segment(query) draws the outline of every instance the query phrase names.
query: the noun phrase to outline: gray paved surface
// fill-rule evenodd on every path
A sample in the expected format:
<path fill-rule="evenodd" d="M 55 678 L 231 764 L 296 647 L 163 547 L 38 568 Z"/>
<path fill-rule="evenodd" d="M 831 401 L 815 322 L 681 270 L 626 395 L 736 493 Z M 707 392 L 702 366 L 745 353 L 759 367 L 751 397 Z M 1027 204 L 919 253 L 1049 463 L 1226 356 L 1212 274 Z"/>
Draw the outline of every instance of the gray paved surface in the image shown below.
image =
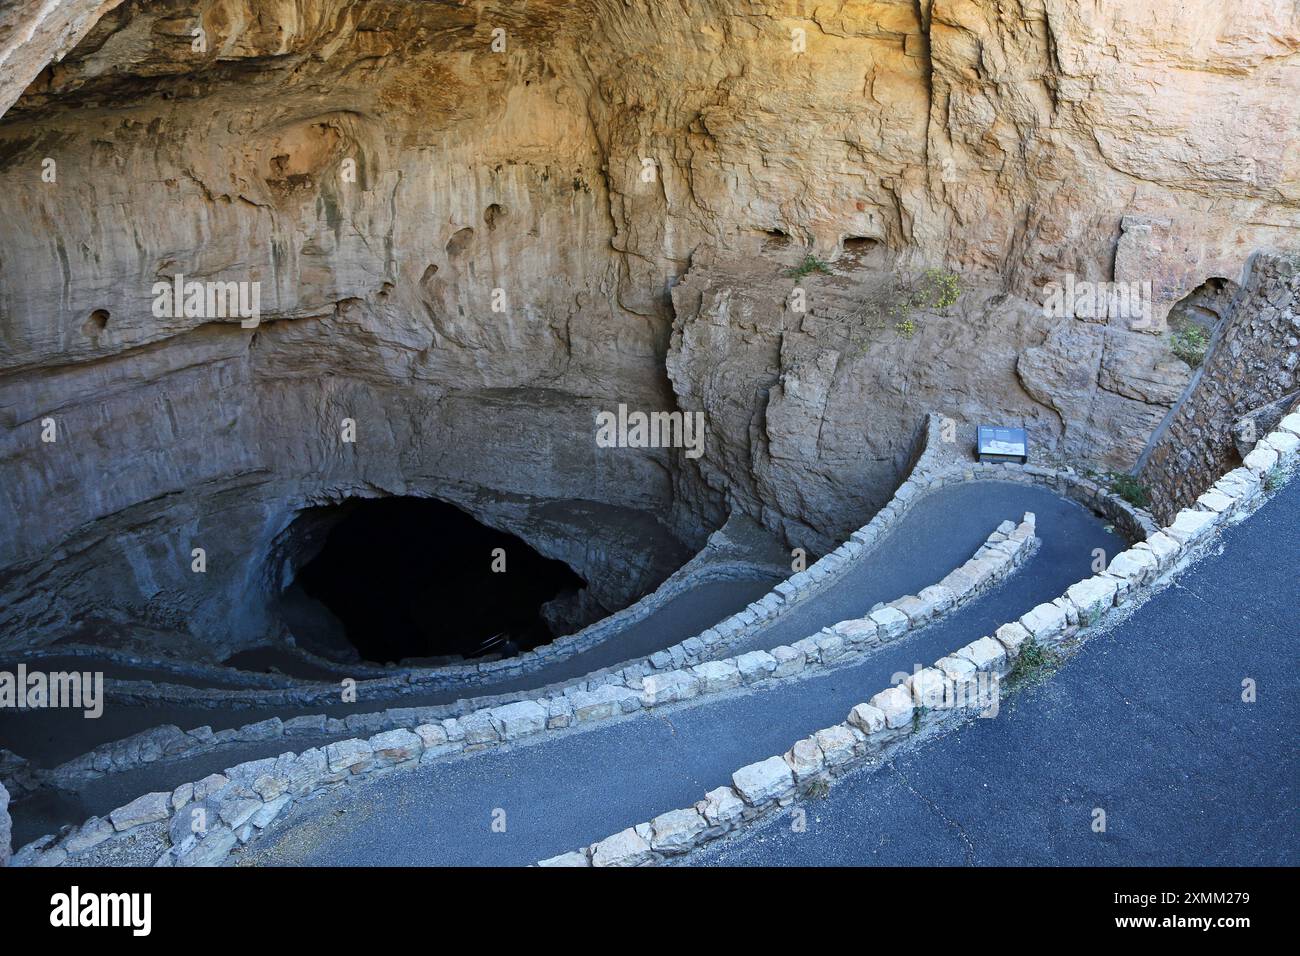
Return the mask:
<path fill-rule="evenodd" d="M 759 633 L 748 647 L 769 647 L 815 633 L 820 627 L 861 614 L 875 603 L 919 591 L 968 558 L 1001 520 L 1018 520 L 1027 509 L 1040 514 L 1046 544 L 1035 560 L 1043 565 L 1060 563 L 1068 551 L 1077 569 L 1082 551 L 1074 545 L 1073 534 L 1085 531 L 1108 549 L 1123 546 L 1119 538 L 1102 534 L 1100 521 L 1086 510 L 1045 490 L 1004 482 L 978 482 L 945 490 L 918 503 L 879 552 L 869 555 L 839 586 L 814 598 L 784 621 Z M 167 722 L 186 728 L 207 724 L 218 730 L 271 716 L 290 717 L 295 711 L 283 708 L 224 709 L 110 706 L 99 720 L 87 721 L 69 710 L 0 715 L 0 746 L 7 746 L 41 766 L 52 766 L 92 747 Z M 336 735 L 233 745 L 203 755 L 108 776 L 89 783 L 75 794 L 43 792 L 14 805 L 15 839 L 21 843 L 56 829 L 59 825 L 102 814 L 148 791 L 167 789 L 243 761 L 278 755 L 289 747 L 298 750 L 328 742 Z M 537 674 L 492 685 L 490 692 L 521 690 L 576 678 L 595 669 L 647 654 L 691 636 L 767 591 L 772 581 L 708 582 L 669 602 L 654 615 L 629 627 L 616 639 Z M 415 706 L 452 702 L 462 693 L 430 691 L 382 703 L 365 699 L 355 704 L 310 708 L 336 716 L 388 706 Z"/>
<path fill-rule="evenodd" d="M 1050 682 L 1022 694 L 995 720 L 978 720 L 874 771 L 859 774 L 833 788 L 826 800 L 808 803 L 808 831 L 794 834 L 786 817 L 703 853 L 692 862 L 720 865 L 918 864 L 1225 865 L 1300 865 L 1300 762 L 1297 758 L 1300 616 L 1300 484 L 1297 478 L 1249 520 L 1225 533 L 1225 551 L 1201 561 L 1114 629 L 1089 641 Z M 1248 676 L 1257 682 L 1258 701 L 1243 703 L 1241 681 Z M 1093 809 L 1106 811 L 1106 833 L 1092 832 Z"/>
<path fill-rule="evenodd" d="M 389 707 L 409 707 L 448 704 L 462 698 L 512 692 L 572 679 L 684 640 L 767 593 L 777 580 L 767 578 L 707 581 L 666 603 L 656 615 L 628 626 L 616 639 L 524 676 L 471 688 L 435 689 L 380 699 L 362 699 L 354 704 L 316 705 L 304 708 L 276 706 L 247 707 L 147 706 L 109 704 L 100 718 L 86 721 L 79 711 L 57 710 L 0 713 L 0 746 L 24 756 L 38 766 L 53 767 L 102 743 L 122 739 L 135 733 L 168 723 L 187 729 L 207 725 L 216 730 L 241 726 L 274 716 L 286 718 L 298 713 L 322 713 L 340 717 L 352 713 L 371 712 Z M 73 665 L 77 670 L 95 670 L 97 665 L 83 658 Z M 199 687 L 202 682 L 189 677 L 184 683 Z M 120 666 L 115 669 L 123 673 L 130 669 Z"/>
<path fill-rule="evenodd" d="M 1038 489 L 998 484 L 971 489 L 971 499 L 955 495 L 933 498 L 935 528 L 960 527 L 976 501 L 997 499 L 1000 510 L 956 560 L 944 559 L 940 575 L 965 558 L 1001 518 L 1035 509 L 1044 543 L 1029 565 L 996 590 L 936 625 L 883 649 L 861 663 L 809 679 L 671 711 L 639 715 L 616 724 L 509 751 L 481 753 L 467 760 L 400 773 L 319 799 L 255 854 L 262 864 L 524 864 L 586 844 L 669 809 L 691 804 L 709 789 L 727 782 L 734 768 L 785 750 L 793 741 L 838 720 L 865 696 L 887 686 L 893 673 L 929 663 L 1044 600 L 1059 595 L 1067 585 L 1087 574 L 1095 546 L 1111 550 L 1124 545 L 1093 514 Z M 917 568 L 936 553 L 912 546 L 900 552 L 892 564 Z M 492 831 L 493 811 L 505 810 L 506 832 Z"/>
<path fill-rule="evenodd" d="M 242 725 L 273 716 L 290 717 L 297 713 L 325 713 L 336 716 L 400 706 L 409 707 L 451 703 L 461 698 L 523 690 L 578 678 L 597 669 L 682 641 L 768 592 L 774 579 L 708 581 L 670 601 L 656 615 L 631 625 L 616 639 L 525 677 L 506 680 L 478 688 L 421 692 L 388 699 L 307 708 L 267 707 L 252 708 L 140 707 L 106 704 L 103 716 L 89 721 L 72 709 L 0 714 L 0 746 L 18 752 L 38 766 L 54 766 L 103 742 L 117 740 L 148 728 L 170 723 L 187 729 L 207 725 L 217 730 Z M 104 814 L 146 792 L 169 789 L 244 761 L 279 755 L 287 750 L 300 751 L 350 734 L 277 738 L 259 743 L 235 744 L 201 755 L 109 775 L 90 782 L 76 793 L 42 791 L 13 805 L 15 846 L 71 823 Z M 76 664 L 79 670 L 90 666 L 84 660 Z"/>

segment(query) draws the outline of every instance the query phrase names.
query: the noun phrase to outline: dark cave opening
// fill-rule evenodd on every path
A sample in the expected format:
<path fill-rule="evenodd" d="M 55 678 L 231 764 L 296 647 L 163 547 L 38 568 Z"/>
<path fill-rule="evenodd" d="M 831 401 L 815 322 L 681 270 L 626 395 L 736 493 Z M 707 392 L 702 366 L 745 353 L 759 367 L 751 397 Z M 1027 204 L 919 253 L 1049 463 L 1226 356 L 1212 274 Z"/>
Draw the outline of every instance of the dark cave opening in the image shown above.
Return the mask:
<path fill-rule="evenodd" d="M 541 607 L 550 600 L 576 594 L 586 583 L 563 562 L 546 558 L 516 536 L 490 528 L 454 506 L 434 499 L 394 497 L 353 501 L 341 506 L 347 512 L 331 527 L 318 554 L 301 568 L 294 583 L 308 596 L 326 607 L 342 624 L 348 641 L 365 661 L 384 663 L 423 658 L 507 656 L 551 641 L 554 636 Z"/>

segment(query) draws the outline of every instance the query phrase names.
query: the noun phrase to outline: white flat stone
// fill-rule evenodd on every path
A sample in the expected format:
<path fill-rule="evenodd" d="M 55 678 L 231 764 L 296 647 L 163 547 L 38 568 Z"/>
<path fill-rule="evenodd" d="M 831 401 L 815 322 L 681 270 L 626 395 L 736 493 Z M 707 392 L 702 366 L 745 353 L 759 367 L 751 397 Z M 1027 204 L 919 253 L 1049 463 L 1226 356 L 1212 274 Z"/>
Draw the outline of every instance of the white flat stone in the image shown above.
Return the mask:
<path fill-rule="evenodd" d="M 693 698 L 700 693 L 702 681 L 696 674 L 681 670 L 673 670 L 649 675 L 642 680 L 643 691 L 642 696 L 646 706 L 657 706 Z"/>
<path fill-rule="evenodd" d="M 1067 624 L 1067 616 L 1064 610 L 1051 603 L 1045 603 L 1037 606 L 1019 619 L 1019 623 L 1040 643 L 1053 639 L 1063 631 Z"/>
<path fill-rule="evenodd" d="M 989 672 L 998 671 L 1005 667 L 1007 660 L 1007 654 L 1005 648 L 997 641 L 989 637 L 983 637 L 957 650 L 953 655 L 970 660 L 977 670 Z"/>
<path fill-rule="evenodd" d="M 1285 460 L 1295 455 L 1300 446 L 1300 438 L 1288 432 L 1282 431 L 1275 431 L 1269 435 L 1261 442 L 1261 446 L 1275 451 L 1279 456 L 1279 460 Z"/>
<path fill-rule="evenodd" d="M 782 645 L 774 648 L 770 652 L 778 664 L 771 675 L 775 678 L 786 677 L 804 670 L 806 663 L 806 658 L 803 653 L 790 646 Z"/>
<path fill-rule="evenodd" d="M 1236 503 L 1235 499 L 1212 489 L 1198 496 L 1196 503 L 1204 510 L 1219 513 L 1228 512 Z"/>
<path fill-rule="evenodd" d="M 1158 570 L 1158 563 L 1152 551 L 1133 548 L 1114 556 L 1107 569 L 1107 573 L 1123 578 L 1137 586 L 1153 578 Z"/>
<path fill-rule="evenodd" d="M 1080 620 L 1090 625 L 1095 624 L 1107 608 L 1113 607 L 1118 586 L 1115 580 L 1099 576 L 1095 576 L 1071 585 L 1066 593 L 1070 601 L 1079 610 Z"/>
<path fill-rule="evenodd" d="M 579 867 L 588 867 L 592 864 L 584 852 L 572 851 L 537 862 L 537 866 L 542 867 L 564 868 Z"/>
<path fill-rule="evenodd" d="M 748 684 L 764 678 L 772 674 L 776 667 L 776 661 L 771 654 L 765 651 L 752 651 L 738 656 L 735 661 L 744 682 Z"/>
<path fill-rule="evenodd" d="M 1149 550 L 1155 557 L 1160 568 L 1164 569 L 1171 565 L 1181 551 L 1181 544 L 1160 530 L 1135 547 Z"/>
<path fill-rule="evenodd" d="M 821 750 L 814 738 L 808 737 L 796 742 L 783 758 L 794 774 L 797 782 L 801 782 L 807 779 L 820 775 L 825 767 L 825 761 Z"/>
<path fill-rule="evenodd" d="M 485 745 L 499 740 L 499 734 L 489 713 L 485 710 L 473 712 L 458 719 L 464 735 L 464 742 L 467 747 Z"/>
<path fill-rule="evenodd" d="M 848 653 L 848 648 L 843 638 L 833 631 L 827 629 L 814 637 L 818 647 L 820 661 L 827 664 L 832 663 L 845 657 Z"/>
<path fill-rule="evenodd" d="M 113 826 L 118 831 L 124 831 L 139 825 L 167 819 L 171 813 L 171 792 L 167 791 L 144 794 L 127 804 L 112 811 L 109 816 Z"/>
<path fill-rule="evenodd" d="M 1270 448 L 1265 447 L 1261 444 L 1243 459 L 1243 466 L 1261 476 L 1265 476 L 1278 464 L 1279 458 L 1278 453 Z"/>
<path fill-rule="evenodd" d="M 994 636 L 1006 651 L 1009 659 L 1013 660 L 1019 656 L 1020 650 L 1024 643 L 1030 639 L 1031 635 L 1025 627 L 1017 622 L 1012 622 L 1000 626 Z"/>
<path fill-rule="evenodd" d="M 694 808 L 673 810 L 653 818 L 650 822 L 651 834 L 650 845 L 654 850 L 669 854 L 677 854 L 686 852 L 693 847 L 699 834 L 707 829 L 708 823 Z"/>
<path fill-rule="evenodd" d="M 923 669 L 913 675 L 910 680 L 910 687 L 916 706 L 931 709 L 941 709 L 950 705 L 952 700 L 952 682 L 941 670 L 932 667 Z M 999 645 L 999 649 L 1005 661 L 1005 653 Z"/>
<path fill-rule="evenodd" d="M 745 808 L 744 802 L 732 788 L 723 786 L 707 792 L 703 801 L 696 804 L 696 808 L 709 824 L 715 826 L 728 827 L 741 819 Z"/>
<path fill-rule="evenodd" d="M 611 685 L 604 685 L 592 691 L 575 691 L 570 696 L 575 722 L 590 722 L 608 719 L 621 713 L 620 693 Z M 625 692 L 632 693 L 623 688 Z"/>
<path fill-rule="evenodd" d="M 885 715 L 881 710 L 867 703 L 863 703 L 855 706 L 848 715 L 847 722 L 869 736 L 880 731 L 885 728 Z"/>
<path fill-rule="evenodd" d="M 876 624 L 882 640 L 894 639 L 904 633 L 909 627 L 908 617 L 897 609 L 890 607 L 884 607 L 870 613 L 868 617 Z"/>
<path fill-rule="evenodd" d="M 977 670 L 971 661 L 963 657 L 948 655 L 935 662 L 935 668 L 939 670 L 956 685 L 964 684 L 974 680 Z"/>
<path fill-rule="evenodd" d="M 856 754 L 858 739 L 846 724 L 836 724 L 816 732 L 813 737 L 823 754 L 826 766 L 833 770 L 839 770 L 852 762 Z"/>
<path fill-rule="evenodd" d="M 329 770 L 334 773 L 339 773 L 368 765 L 372 760 L 374 754 L 370 745 L 367 741 L 351 739 L 329 744 L 326 749 L 327 763 Z"/>
<path fill-rule="evenodd" d="M 742 682 L 741 672 L 734 662 L 725 660 L 703 662 L 690 669 L 700 678 L 703 693 L 713 693 L 740 686 Z"/>
<path fill-rule="evenodd" d="M 548 715 L 546 708 L 534 701 L 525 700 L 493 708 L 490 712 L 494 724 L 503 739 L 510 740 L 540 732 L 545 729 Z"/>
<path fill-rule="evenodd" d="M 915 595 L 908 595 L 890 602 L 888 607 L 904 614 L 912 627 L 918 627 L 924 625 L 934 616 L 935 610 L 934 605 Z"/>
<path fill-rule="evenodd" d="M 875 694 L 868 703 L 883 713 L 888 728 L 897 729 L 910 724 L 914 710 L 913 698 L 909 689 L 901 686 L 895 686 Z"/>
<path fill-rule="evenodd" d="M 752 806 L 759 806 L 773 800 L 779 800 L 793 794 L 794 782 L 793 773 L 782 757 L 774 756 L 739 769 L 732 776 L 733 787 Z"/>
<path fill-rule="evenodd" d="M 1214 512 L 1196 511 L 1189 509 L 1184 509 L 1178 513 L 1173 523 L 1163 530 L 1167 535 L 1184 545 L 1191 544 L 1208 534 L 1213 527 L 1218 517 Z"/>
<path fill-rule="evenodd" d="M 378 734 L 372 737 L 368 741 L 377 760 L 386 764 L 394 764 L 419 757 L 423 750 L 423 744 L 419 736 L 409 730 L 396 729 Z"/>
<path fill-rule="evenodd" d="M 855 646 L 863 646 L 876 642 L 878 638 L 878 628 L 874 621 L 867 618 L 842 621 L 833 626 L 832 630 L 844 639 L 847 644 Z"/>
<path fill-rule="evenodd" d="M 629 867 L 639 865 L 652 859 L 653 853 L 650 844 L 633 829 L 629 828 L 591 846 L 591 864 L 597 867 Z"/>

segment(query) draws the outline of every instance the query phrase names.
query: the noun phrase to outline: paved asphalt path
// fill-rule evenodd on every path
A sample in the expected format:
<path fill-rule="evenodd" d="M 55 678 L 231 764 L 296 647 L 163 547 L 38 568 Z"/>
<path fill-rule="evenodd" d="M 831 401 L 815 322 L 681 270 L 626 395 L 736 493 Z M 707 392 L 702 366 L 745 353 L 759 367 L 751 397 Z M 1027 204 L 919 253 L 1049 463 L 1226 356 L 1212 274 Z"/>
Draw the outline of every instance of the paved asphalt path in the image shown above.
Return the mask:
<path fill-rule="evenodd" d="M 969 555 L 1000 520 L 1034 510 L 1044 544 L 1027 566 L 995 590 L 929 628 L 883 648 L 861 662 L 810 678 L 663 711 L 636 715 L 598 729 L 571 733 L 510 750 L 485 752 L 453 762 L 405 771 L 330 794 L 312 803 L 252 854 L 250 861 L 263 864 L 422 865 L 525 864 L 584 845 L 667 810 L 692 804 L 706 791 L 727 782 L 734 768 L 785 750 L 797 739 L 843 718 L 851 706 L 888 685 L 893 674 L 923 666 L 1062 591 L 1088 573 L 1094 547 L 1113 551 L 1125 545 L 1090 512 L 1040 489 L 1006 483 L 982 483 L 926 500 L 928 519 L 937 533 L 963 526 L 976 502 L 996 500 L 996 518 L 986 513 L 974 544 L 965 542 L 922 582 L 931 583 Z M 932 550 L 915 546 L 925 538 L 909 535 L 889 563 L 891 569 L 932 559 Z M 505 832 L 492 827 L 504 810 Z M 874 604 L 873 593 L 856 601 Z"/>
<path fill-rule="evenodd" d="M 552 683 L 577 679 L 595 670 L 680 642 L 767 593 L 777 581 L 762 578 L 707 581 L 667 602 L 656 614 L 628 626 L 616 639 L 531 674 L 478 687 L 426 691 L 378 700 L 363 698 L 356 703 L 305 707 L 209 708 L 174 706 L 142 707 L 107 703 L 102 717 L 88 721 L 75 709 L 0 713 L 0 745 L 22 755 L 38 766 L 53 767 L 102 743 L 123 738 L 152 727 L 171 723 L 187 729 L 207 725 L 216 730 L 240 726 L 274 716 L 289 718 L 300 712 L 341 717 L 353 712 L 371 712 L 388 707 L 411 707 L 453 703 L 457 699 L 543 687 Z M 147 792 L 170 789 L 241 762 L 320 745 L 350 734 L 295 737 L 231 745 L 194 757 L 160 763 L 90 781 L 75 793 L 43 791 L 12 805 L 15 846 L 65 825 L 103 814 Z M 95 666 L 81 658 L 68 666 L 82 671 Z"/>
<path fill-rule="evenodd" d="M 979 721 L 834 786 L 826 799 L 808 804 L 807 832 L 793 833 L 787 816 L 710 848 L 691 860 L 712 865 L 1300 865 L 1300 762 L 1297 758 L 1300 606 L 1300 479 L 1295 479 L 1245 523 L 1225 531 L 1223 551 L 1201 561 L 1109 632 L 1094 637 L 1047 683 L 1021 693 L 996 719 Z M 1241 701 L 1244 678 L 1257 681 L 1256 703 Z M 1094 807 L 1106 811 L 1106 832 L 1092 832 Z"/>
<path fill-rule="evenodd" d="M 616 638 L 530 674 L 476 686 L 426 690 L 402 695 L 360 699 L 357 703 L 309 706 L 207 707 L 178 705 L 144 706 L 108 702 L 101 718 L 86 721 L 77 710 L 0 711 L 0 746 L 18 753 L 39 767 L 54 767 L 103 743 L 119 740 L 150 728 L 171 723 L 186 729 L 207 725 L 216 730 L 241 726 L 274 716 L 286 718 L 305 713 L 342 717 L 352 713 L 369 713 L 389 707 L 431 706 L 452 703 L 459 699 L 527 690 L 569 680 L 685 640 L 769 592 L 778 579 L 762 578 L 706 581 L 667 602 L 656 614 L 627 626 Z M 82 671 L 105 668 L 86 658 L 71 659 L 66 668 Z M 203 686 L 196 678 L 168 679 L 169 683 Z M 155 672 L 144 670 L 141 679 L 160 679 Z M 114 671 L 124 674 L 126 669 L 119 664 Z M 207 686 L 223 686 L 216 681 Z"/>
<path fill-rule="evenodd" d="M 778 581 L 768 577 L 706 581 L 665 603 L 655 614 L 627 626 L 613 639 L 527 675 L 470 688 L 433 689 L 405 695 L 306 708 L 109 704 L 100 718 L 86 721 L 77 710 L 0 711 L 0 747 L 12 750 L 40 767 L 54 767 L 95 747 L 166 723 L 187 729 L 206 725 L 218 730 L 241 726 L 274 716 L 286 718 L 302 713 L 323 713 L 337 717 L 395 706 L 410 707 L 448 704 L 462 698 L 515 692 L 578 679 L 597 670 L 643 657 L 695 635 L 767 593 Z M 1083 516 L 1083 509 L 1047 491 L 1004 482 L 981 481 L 944 490 L 919 502 L 882 545 L 864 558 L 841 583 L 785 615 L 734 652 L 770 648 L 816 633 L 821 627 L 864 614 L 874 603 L 892 600 L 934 583 L 971 556 L 997 524 L 1009 518 L 1018 522 L 1025 510 Z M 202 680 L 86 658 L 48 659 L 41 669 L 103 670 L 106 676 L 161 680 L 200 687 Z M 220 757 L 214 769 L 266 755 L 249 749 L 250 756 Z M 1069 548 L 1068 538 L 1058 535 L 1051 545 Z"/>
<path fill-rule="evenodd" d="M 891 536 L 834 587 L 811 599 L 781 622 L 760 632 L 743 650 L 797 640 L 835 622 L 860 615 L 876 603 L 919 591 L 970 557 L 1000 521 L 1019 520 L 1027 509 L 1038 513 L 1045 543 L 1034 564 L 1059 564 L 1068 553 L 1074 569 L 1093 546 L 1122 548 L 1119 537 L 1104 534 L 1102 522 L 1085 509 L 1046 490 L 1007 482 L 981 481 L 949 488 L 923 499 L 903 518 Z M 103 814 L 146 792 L 168 789 L 241 762 L 320 745 L 341 736 L 337 734 L 231 745 L 206 754 L 110 775 L 88 783 L 75 793 L 42 792 L 15 804 L 12 810 L 18 845 L 66 824 Z M 102 718 L 90 722 L 67 710 L 0 715 L 0 744 L 27 757 L 39 766 L 52 766 L 99 744 L 168 722 L 186 728 L 207 725 L 219 730 L 272 716 L 289 717 L 298 711 L 284 707 L 208 709 L 191 707 L 109 707 Z M 774 582 L 763 579 L 707 582 L 665 604 L 656 614 L 627 628 L 618 638 L 538 673 L 481 688 L 479 693 L 505 693 L 578 678 L 595 669 L 643 656 L 692 636 L 765 593 Z M 338 716 L 390 706 L 420 706 L 449 703 L 466 694 L 461 691 L 428 691 L 381 702 L 364 699 L 356 704 L 311 707 L 307 711 Z M 1074 540 L 1081 533 L 1095 542 L 1085 549 Z M 1080 575 L 1071 569 L 1069 581 Z"/>

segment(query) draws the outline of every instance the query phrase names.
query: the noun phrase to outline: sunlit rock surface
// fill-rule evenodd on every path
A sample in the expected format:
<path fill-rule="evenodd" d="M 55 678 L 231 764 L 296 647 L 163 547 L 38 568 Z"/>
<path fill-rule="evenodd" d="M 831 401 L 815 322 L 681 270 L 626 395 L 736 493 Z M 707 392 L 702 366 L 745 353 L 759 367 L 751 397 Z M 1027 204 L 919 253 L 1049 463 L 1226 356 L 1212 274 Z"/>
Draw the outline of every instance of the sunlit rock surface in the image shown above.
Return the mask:
<path fill-rule="evenodd" d="M 1158 327 L 1171 306 L 1216 276 L 1240 285 L 1253 252 L 1296 248 L 1300 195 L 1298 11 L 1281 2 L 851 2 L 835 5 L 744 2 L 351 3 L 343 0 L 19 2 L 0 20 L 0 412 L 0 644 L 47 640 L 88 621 L 136 622 L 187 631 L 226 650 L 258 642 L 277 628 L 268 601 L 285 582 L 274 544 L 302 508 L 356 496 L 416 494 L 441 497 L 571 563 L 609 609 L 643 593 L 737 508 L 805 547 L 822 548 L 881 504 L 904 470 L 923 414 L 1027 422 L 1038 448 L 1105 467 L 1129 468 L 1191 378 Z M 618 406 L 705 411 L 709 438 L 698 462 L 676 450 L 596 448 L 593 415 Z M 1065 277 L 1151 283 L 1155 330 L 1134 331 L 1129 320 L 1044 316 L 1043 287 Z M 192 280 L 260 282 L 260 322 L 154 313 L 152 286 L 180 274 Z M 916 311 L 912 331 L 858 321 L 861 303 L 929 267 L 959 275 L 962 296 L 950 309 Z M 791 275 L 807 253 L 829 262 L 834 274 Z M 208 573 L 191 573 L 192 548 L 208 550 Z M 356 443 L 341 440 L 344 418 L 356 422 Z"/>

